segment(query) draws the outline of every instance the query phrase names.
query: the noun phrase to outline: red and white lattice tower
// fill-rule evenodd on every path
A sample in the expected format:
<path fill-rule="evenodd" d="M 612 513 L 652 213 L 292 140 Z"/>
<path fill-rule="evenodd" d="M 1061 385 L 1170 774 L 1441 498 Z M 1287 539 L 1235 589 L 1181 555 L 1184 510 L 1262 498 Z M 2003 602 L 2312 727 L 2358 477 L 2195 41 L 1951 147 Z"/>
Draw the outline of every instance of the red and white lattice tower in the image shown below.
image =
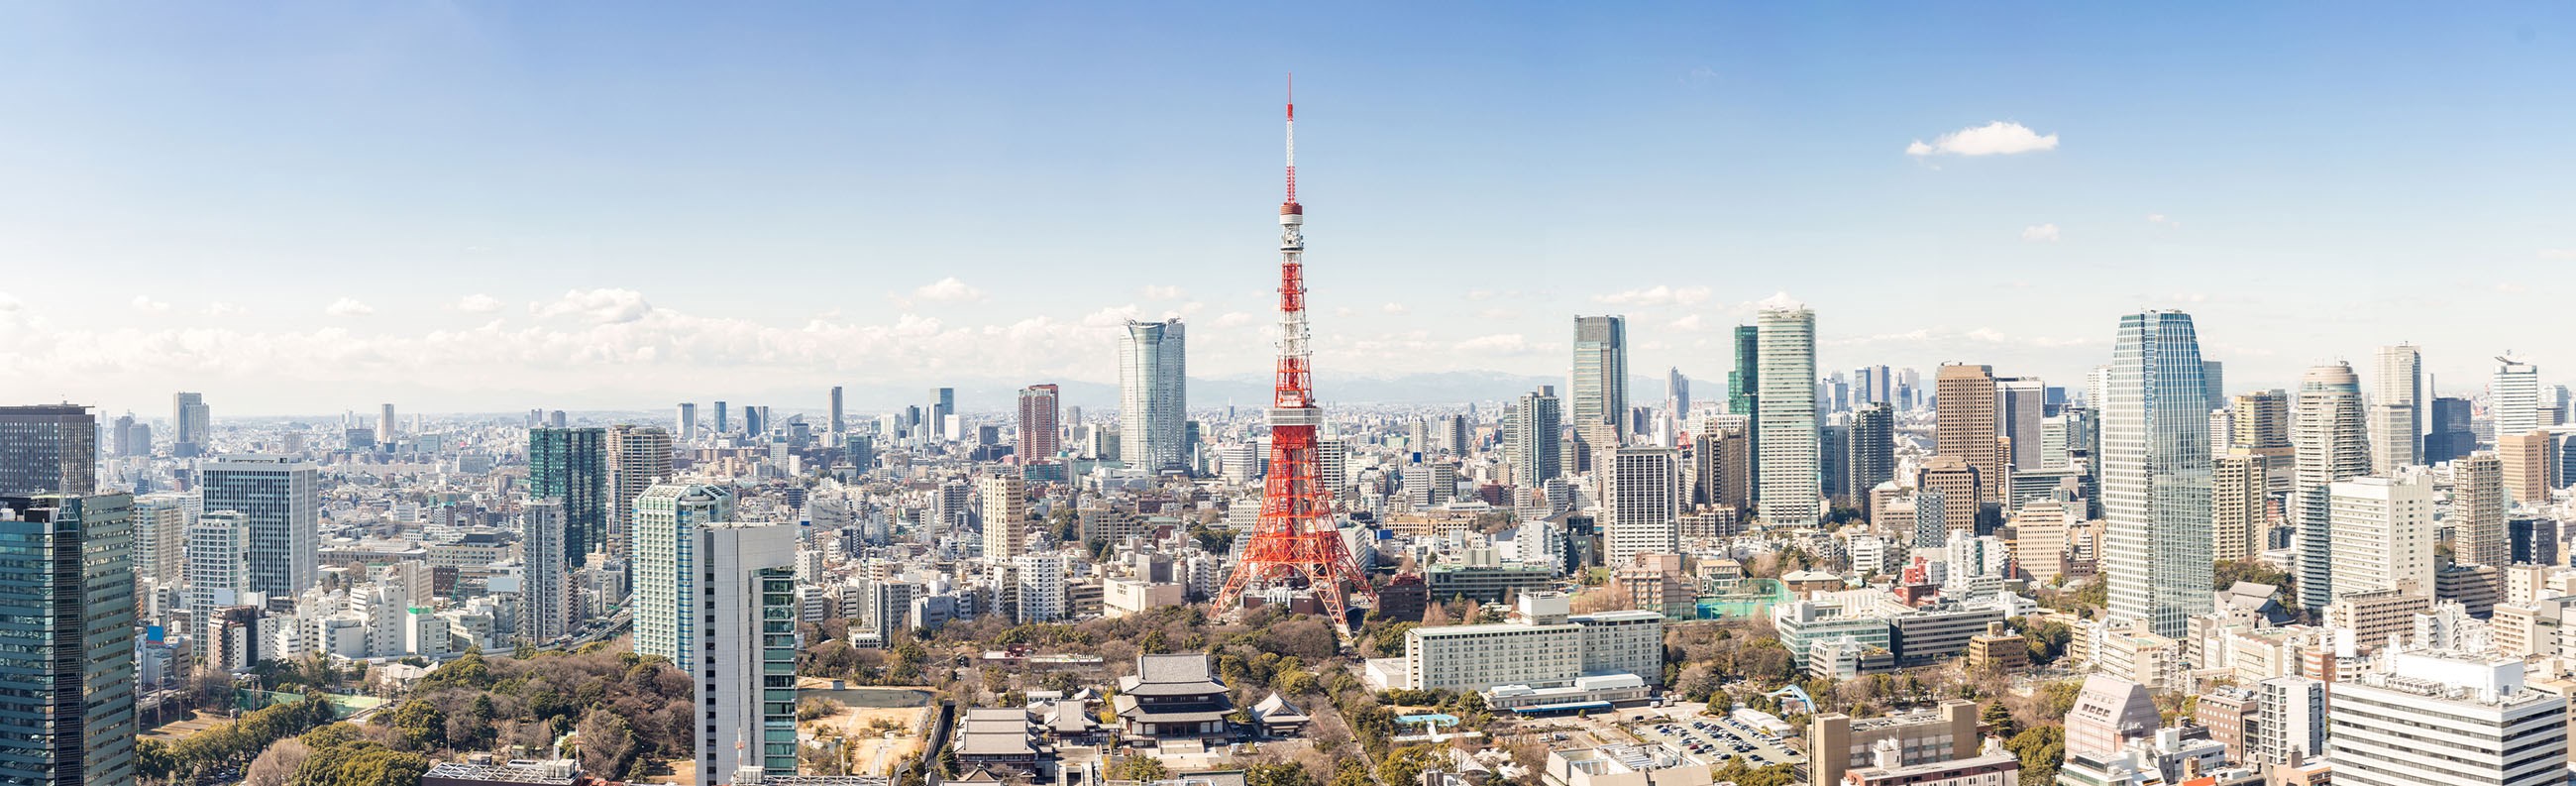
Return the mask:
<path fill-rule="evenodd" d="M 1302 207 L 1296 199 L 1293 96 L 1287 106 L 1286 197 L 1279 210 L 1281 263 L 1280 301 L 1281 331 L 1273 404 L 1268 416 L 1272 443 L 1261 514 L 1255 532 L 1214 603 L 1220 611 L 1235 609 L 1245 595 L 1281 586 L 1306 589 L 1339 629 L 1347 627 L 1354 594 L 1374 600 L 1374 591 L 1339 533 L 1332 507 L 1334 496 L 1321 477 L 1317 433 L 1323 417 L 1315 404 L 1310 375 L 1311 356 L 1302 267 Z"/>

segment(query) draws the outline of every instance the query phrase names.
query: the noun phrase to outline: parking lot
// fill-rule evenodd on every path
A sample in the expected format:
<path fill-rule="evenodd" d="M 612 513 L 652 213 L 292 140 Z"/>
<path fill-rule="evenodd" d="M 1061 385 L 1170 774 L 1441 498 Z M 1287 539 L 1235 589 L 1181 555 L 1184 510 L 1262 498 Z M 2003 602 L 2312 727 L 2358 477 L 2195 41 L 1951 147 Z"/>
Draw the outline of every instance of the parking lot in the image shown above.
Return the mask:
<path fill-rule="evenodd" d="M 1664 743 L 1719 764 L 1729 757 L 1742 757 L 1750 767 L 1762 767 L 1777 764 L 1803 764 L 1803 756 L 1785 746 L 1779 739 L 1727 718 L 1706 716 L 1685 716 L 1642 722 L 1633 729 L 1643 740 Z"/>

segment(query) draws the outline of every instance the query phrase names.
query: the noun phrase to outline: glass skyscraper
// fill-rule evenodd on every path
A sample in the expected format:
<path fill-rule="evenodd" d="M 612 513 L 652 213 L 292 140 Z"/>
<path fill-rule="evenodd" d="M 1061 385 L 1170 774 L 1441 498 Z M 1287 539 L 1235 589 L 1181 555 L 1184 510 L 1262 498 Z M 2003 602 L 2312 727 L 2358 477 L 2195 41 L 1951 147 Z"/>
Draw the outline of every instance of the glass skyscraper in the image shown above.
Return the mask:
<path fill-rule="evenodd" d="M 2101 496 L 2107 522 L 2102 563 L 2108 582 L 2108 612 L 2113 621 L 2146 620 L 2158 636 L 2185 637 L 2188 617 L 2212 609 L 2211 463 L 2204 368 L 2191 316 L 2177 311 L 2152 311 L 2122 316 L 2104 389 Z"/>
<path fill-rule="evenodd" d="M 1758 509 L 1761 520 L 1774 525 L 1803 526 L 1816 524 L 1826 513 L 1821 495 L 1819 436 L 1816 407 L 1814 312 L 1783 294 L 1763 302 L 1758 321 L 1759 356 L 1756 430 Z"/>
<path fill-rule="evenodd" d="M 1571 398 L 1567 414 L 1570 423 L 1592 450 L 1620 447 L 1628 431 L 1627 357 L 1623 316 L 1577 316 L 1575 320 L 1569 391 Z"/>
<path fill-rule="evenodd" d="M 90 496 L 56 494 L 0 497 L 0 588 L 0 633 L 9 643 L 0 647 L 0 784 L 133 784 L 136 737 L 135 584 L 130 538 L 131 496 L 116 493 Z"/>
<path fill-rule="evenodd" d="M 0 495 L 25 495 L 48 493 L 83 495 L 91 493 L 94 485 L 98 428 L 96 419 L 81 405 L 0 406 Z"/>
<path fill-rule="evenodd" d="M 733 517 L 734 496 L 722 487 L 686 484 L 658 484 L 649 487 L 636 499 L 631 533 L 634 604 L 634 651 L 640 655 L 658 655 L 684 666 L 698 647 L 699 616 L 690 604 L 701 589 L 694 551 L 697 530 L 709 524 L 726 521 Z"/>
<path fill-rule="evenodd" d="M 565 560 L 570 570 L 586 566 L 588 553 L 607 546 L 610 484 L 606 430 L 595 427 L 576 428 L 537 428 L 529 430 L 529 497 L 561 499 L 565 514 Z"/>
<path fill-rule="evenodd" d="M 1127 334 L 1120 343 L 1121 410 L 1120 459 L 1130 468 L 1156 472 L 1187 469 L 1189 456 L 1185 435 L 1186 407 L 1186 361 L 1184 324 L 1177 319 L 1160 322 L 1131 321 L 1126 324 Z"/>

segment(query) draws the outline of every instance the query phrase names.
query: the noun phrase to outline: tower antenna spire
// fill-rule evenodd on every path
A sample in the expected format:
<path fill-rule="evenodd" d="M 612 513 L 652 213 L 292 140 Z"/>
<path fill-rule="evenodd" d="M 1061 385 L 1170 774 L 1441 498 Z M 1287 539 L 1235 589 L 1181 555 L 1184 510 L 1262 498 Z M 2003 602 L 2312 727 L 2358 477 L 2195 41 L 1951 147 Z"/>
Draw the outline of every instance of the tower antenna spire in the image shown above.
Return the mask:
<path fill-rule="evenodd" d="M 1289 205 L 1297 205 L 1294 122 L 1293 71 L 1288 75 L 1287 88 L 1286 119 L 1286 194 L 1285 203 Z"/>

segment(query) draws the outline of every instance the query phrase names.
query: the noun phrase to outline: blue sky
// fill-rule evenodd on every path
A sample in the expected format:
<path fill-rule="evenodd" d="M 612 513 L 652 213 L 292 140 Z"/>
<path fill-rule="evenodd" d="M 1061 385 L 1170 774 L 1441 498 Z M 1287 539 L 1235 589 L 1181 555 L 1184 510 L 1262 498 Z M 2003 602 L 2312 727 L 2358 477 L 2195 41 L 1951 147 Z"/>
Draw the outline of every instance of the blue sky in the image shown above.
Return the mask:
<path fill-rule="evenodd" d="M 2289 384 L 2303 366 L 2415 340 L 2446 394 L 2470 394 L 2506 348 L 2568 379 L 2576 233 L 2576 6 L 1900 4 L 1081 4 L 138 4 L 0 6 L 0 362 L 66 371 L 19 377 L 17 399 L 71 399 L 159 414 L 173 389 L 199 389 L 241 413 L 329 412 L 390 399 L 426 411 L 628 407 L 816 389 L 1115 379 L 1110 326 L 1127 315 L 1190 320 L 1193 373 L 1228 375 L 1266 367 L 1283 75 L 1296 72 L 1321 379 L 1455 368 L 1562 374 L 1572 314 L 1628 313 L 1637 370 L 1719 378 L 1728 360 L 1724 329 L 1782 290 L 1818 309 L 1824 367 L 1969 361 L 2069 382 L 2106 357 L 2118 313 L 2152 306 L 2188 309 L 2236 388 Z M 2002 122 L 2050 143 L 2011 153 L 1909 155 L 1907 146 Z"/>

